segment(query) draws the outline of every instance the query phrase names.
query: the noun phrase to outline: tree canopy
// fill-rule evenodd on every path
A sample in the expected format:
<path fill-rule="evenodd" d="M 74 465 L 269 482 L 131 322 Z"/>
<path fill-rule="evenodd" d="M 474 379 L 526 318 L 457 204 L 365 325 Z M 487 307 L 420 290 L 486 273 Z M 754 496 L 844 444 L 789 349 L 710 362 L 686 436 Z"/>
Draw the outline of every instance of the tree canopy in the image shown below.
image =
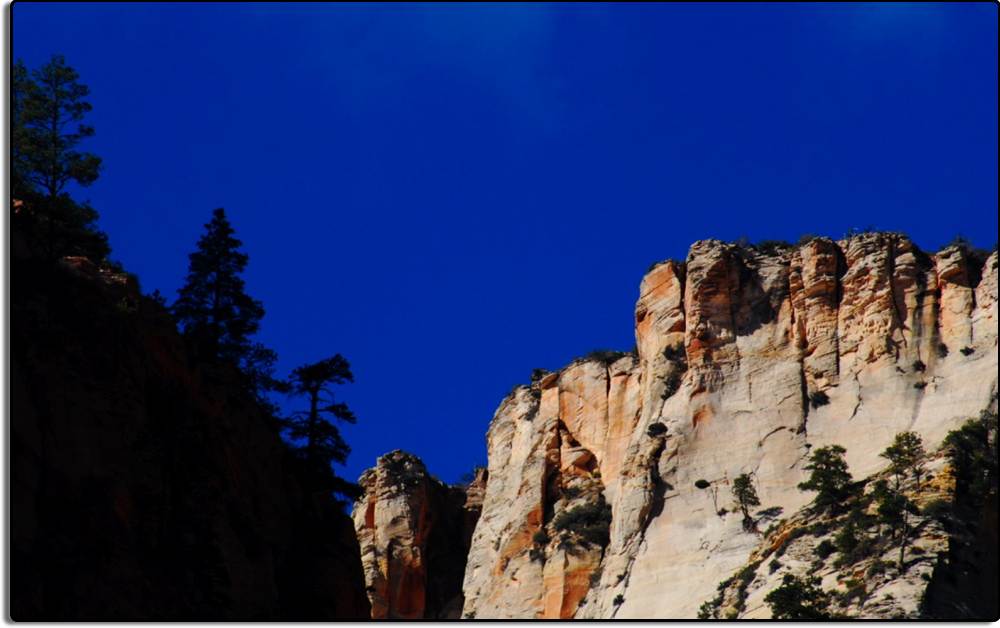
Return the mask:
<path fill-rule="evenodd" d="M 67 64 L 63 56 L 55 55 L 46 64 L 32 72 L 30 80 L 22 63 L 15 70 L 14 75 L 19 103 L 16 108 L 22 142 L 15 164 L 23 178 L 39 188 L 51 199 L 63 193 L 69 181 L 73 181 L 82 186 L 90 185 L 98 178 L 101 162 L 99 156 L 77 150 L 80 142 L 94 135 L 94 128 L 83 123 L 84 116 L 93 108 L 85 99 L 89 94 L 89 87 L 79 82 L 79 74 Z"/>
<path fill-rule="evenodd" d="M 193 340 L 206 358 L 230 362 L 237 364 L 250 353 L 252 346 L 250 337 L 257 332 L 264 312 L 261 302 L 250 297 L 245 290 L 245 283 L 241 276 L 248 264 L 248 256 L 240 250 L 242 242 L 236 238 L 234 230 L 227 218 L 223 208 L 214 210 L 211 221 L 205 225 L 205 234 L 197 241 L 197 250 L 190 254 L 187 278 L 172 309 L 174 315 L 184 334 Z"/>
<path fill-rule="evenodd" d="M 817 491 L 815 503 L 820 506 L 830 506 L 840 503 L 849 495 L 852 478 L 848 470 L 848 466 L 844 456 L 846 450 L 837 444 L 831 446 L 819 448 L 812 453 L 809 464 L 805 466 L 805 470 L 811 471 L 809 478 L 798 485 L 799 490 Z"/>
<path fill-rule="evenodd" d="M 26 204 L 17 221 L 46 256 L 83 255 L 99 262 L 104 260 L 110 252 L 106 236 L 95 227 L 99 215 L 89 204 L 76 201 L 67 192 L 67 185 L 89 186 L 99 177 L 101 157 L 79 150 L 81 142 L 94 135 L 94 128 L 84 123 L 84 117 L 92 108 L 87 99 L 90 89 L 79 81 L 79 76 L 60 54 L 32 72 L 20 61 L 14 64 L 11 80 L 12 98 L 11 121 L 11 184 L 14 198 Z"/>
<path fill-rule="evenodd" d="M 897 489 L 899 488 L 902 478 L 911 473 L 916 479 L 919 487 L 919 479 L 923 472 L 925 452 L 920 436 L 913 432 L 905 431 L 895 435 L 893 443 L 882 452 L 880 456 L 889 460 L 891 471 L 896 478 Z"/>
<path fill-rule="evenodd" d="M 820 588 L 820 579 L 814 576 L 801 579 L 791 574 L 787 574 L 783 576 L 781 585 L 767 594 L 763 600 L 770 606 L 773 619 L 806 620 L 817 620 L 832 619 L 828 609 L 830 602 L 830 595 Z"/>
<path fill-rule="evenodd" d="M 745 530 L 750 531 L 754 528 L 754 523 L 748 508 L 760 505 L 760 501 L 750 475 L 743 473 L 734 479 L 732 489 L 732 493 L 743 515 L 743 526 Z"/>
<path fill-rule="evenodd" d="M 347 423 L 356 423 L 356 417 L 346 404 L 335 400 L 333 386 L 355 381 L 348 362 L 340 353 L 328 358 L 298 367 L 292 371 L 289 383 L 291 393 L 307 398 L 308 408 L 294 413 L 286 422 L 287 434 L 292 441 L 300 443 L 299 452 L 314 478 L 338 492 L 354 496 L 354 487 L 336 477 L 331 468 L 332 463 L 345 463 L 350 451 L 338 428 L 331 419 Z"/>

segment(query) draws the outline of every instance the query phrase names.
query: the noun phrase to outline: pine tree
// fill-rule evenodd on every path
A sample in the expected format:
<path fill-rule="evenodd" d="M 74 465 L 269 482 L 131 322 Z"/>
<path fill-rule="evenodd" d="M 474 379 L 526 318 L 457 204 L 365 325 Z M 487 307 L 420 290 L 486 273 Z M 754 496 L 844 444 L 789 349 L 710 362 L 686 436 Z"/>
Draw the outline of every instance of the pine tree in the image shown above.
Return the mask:
<path fill-rule="evenodd" d="M 58 54 L 42 67 L 30 73 L 21 61 L 17 62 L 12 71 L 11 150 L 11 179 L 13 195 L 29 208 L 18 220 L 47 256 L 84 255 L 98 262 L 103 261 L 110 252 L 106 236 L 96 228 L 97 213 L 89 204 L 76 202 L 65 190 L 69 182 L 88 187 L 99 175 L 101 159 L 92 153 L 80 152 L 77 147 L 84 140 L 94 135 L 94 128 L 83 123 L 84 117 L 92 108 L 85 99 L 89 94 L 88 87 L 80 83 L 78 73 Z"/>
<path fill-rule="evenodd" d="M 880 455 L 890 461 L 890 469 L 896 479 L 896 489 L 899 490 L 902 479 L 909 473 L 913 473 L 919 489 L 920 478 L 923 472 L 925 452 L 920 435 L 907 431 L 896 434 L 893 444 L 886 448 Z"/>
<path fill-rule="evenodd" d="M 823 591 L 820 585 L 820 579 L 814 576 L 801 579 L 791 574 L 787 574 L 783 576 L 781 585 L 767 594 L 763 600 L 770 606 L 773 619 L 804 620 L 819 620 L 832 619 L 828 609 L 831 599 L 830 594 Z"/>
<path fill-rule="evenodd" d="M 820 506 L 832 506 L 840 503 L 849 495 L 852 479 L 844 455 L 847 451 L 837 444 L 817 449 L 812 453 L 809 464 L 805 466 L 805 470 L 811 471 L 810 478 L 797 486 L 801 490 L 817 491 L 816 504 Z"/>
<path fill-rule="evenodd" d="M 55 54 L 47 64 L 32 72 L 34 87 L 27 91 L 22 110 L 23 121 L 27 129 L 27 151 L 24 158 L 28 179 L 37 186 L 50 198 L 55 198 L 64 191 L 66 185 L 72 180 L 82 186 L 91 185 L 98 177 L 101 159 L 92 153 L 77 152 L 77 146 L 81 141 L 94 135 L 94 128 L 82 123 L 84 116 L 93 108 L 85 99 L 89 94 L 89 87 L 78 82 L 79 74 L 66 63 L 64 57 Z"/>
<path fill-rule="evenodd" d="M 890 461 L 890 469 L 895 477 L 895 491 L 886 491 L 881 487 L 877 487 L 884 496 L 879 505 L 879 514 L 896 521 L 901 529 L 900 538 L 900 549 L 898 565 L 901 572 L 904 568 L 905 549 L 908 543 L 908 513 L 915 509 L 911 502 L 906 498 L 901 489 L 902 478 L 909 472 L 915 476 L 918 486 L 923 469 L 925 452 L 919 435 L 912 432 L 902 432 L 897 434 L 892 445 L 886 448 L 880 455 Z M 892 525 L 895 532 L 896 525 Z"/>
<path fill-rule="evenodd" d="M 944 442 L 946 453 L 956 476 L 955 499 L 973 504 L 980 505 L 996 497 L 1000 464 L 998 464 L 998 417 L 995 411 L 984 410 L 978 418 L 970 419 L 959 428 L 948 433 Z"/>
<path fill-rule="evenodd" d="M 750 507 L 760 505 L 760 501 L 749 474 L 744 473 L 735 478 L 732 488 L 732 493 L 738 504 L 743 515 L 743 528 L 748 532 L 754 530 L 754 522 L 749 512 Z"/>
<path fill-rule="evenodd" d="M 11 92 L 12 96 L 10 117 L 11 137 L 11 189 L 13 197 L 22 201 L 32 192 L 28 171 L 28 159 L 26 153 L 29 146 L 29 139 L 25 111 L 28 99 L 36 97 L 34 93 L 37 87 L 30 77 L 29 71 L 22 61 L 18 59 L 13 66 L 11 77 Z"/>
<path fill-rule="evenodd" d="M 197 250 L 189 256 L 189 269 L 185 284 L 178 292 L 178 298 L 172 307 L 172 311 L 182 331 L 199 353 L 199 358 L 211 361 L 226 362 L 243 368 L 254 358 L 255 348 L 249 337 L 257 332 L 264 313 L 262 304 L 245 293 L 245 282 L 241 277 L 248 263 L 248 256 L 240 250 L 242 242 L 237 239 L 223 209 L 219 208 L 213 211 L 212 221 L 205 225 L 206 231 L 197 244 Z M 265 369 L 273 366 L 273 359 L 264 355 L 263 364 Z"/>
<path fill-rule="evenodd" d="M 299 452 L 311 475 L 321 484 L 326 484 L 333 490 L 350 495 L 354 493 L 349 484 L 336 478 L 331 468 L 331 463 L 345 463 L 350 451 L 338 428 L 330 419 L 354 424 L 357 418 L 345 403 L 335 401 L 332 386 L 354 381 L 348 360 L 337 354 L 332 357 L 296 368 L 292 371 L 289 384 L 292 394 L 307 397 L 308 409 L 294 413 L 286 422 L 289 439 L 300 444 Z"/>
<path fill-rule="evenodd" d="M 890 538 L 894 539 L 897 531 L 901 525 L 906 504 L 906 497 L 892 488 L 886 480 L 878 480 L 874 485 L 871 495 L 876 504 L 877 521 L 881 525 L 883 524 L 889 526 Z"/>

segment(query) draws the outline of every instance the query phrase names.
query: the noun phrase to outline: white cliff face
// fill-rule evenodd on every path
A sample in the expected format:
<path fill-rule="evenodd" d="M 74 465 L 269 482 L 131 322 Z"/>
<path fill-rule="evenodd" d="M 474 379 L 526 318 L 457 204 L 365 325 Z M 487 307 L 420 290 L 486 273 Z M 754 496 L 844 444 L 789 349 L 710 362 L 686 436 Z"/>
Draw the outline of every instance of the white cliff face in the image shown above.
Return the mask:
<path fill-rule="evenodd" d="M 917 431 L 931 450 L 949 431 L 987 406 L 997 387 L 997 253 L 982 265 L 957 247 L 927 256 L 900 234 L 868 233 L 838 242 L 820 238 L 799 246 L 762 252 L 713 241 L 694 243 L 685 263 L 666 262 L 653 267 L 642 282 L 635 313 L 638 356 L 581 360 L 515 391 L 500 405 L 488 432 L 489 478 L 465 573 L 465 616 L 481 618 L 585 617 L 604 618 L 694 618 L 701 603 L 715 595 L 717 584 L 745 564 L 761 538 L 744 531 L 729 494 L 732 478 L 753 471 L 763 510 L 780 506 L 788 516 L 814 497 L 797 489 L 810 449 L 832 444 L 844 446 L 853 476 L 863 478 L 885 467 L 879 455 L 899 431 Z M 610 539 L 605 548 L 561 549 L 553 519 L 599 493 L 611 507 Z"/>

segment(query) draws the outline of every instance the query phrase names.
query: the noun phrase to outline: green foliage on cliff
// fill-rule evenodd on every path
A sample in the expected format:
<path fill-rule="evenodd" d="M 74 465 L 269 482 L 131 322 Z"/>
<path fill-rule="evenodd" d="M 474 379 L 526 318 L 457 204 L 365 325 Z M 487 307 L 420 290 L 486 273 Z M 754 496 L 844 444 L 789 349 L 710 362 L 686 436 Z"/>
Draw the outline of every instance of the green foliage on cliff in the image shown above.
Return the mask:
<path fill-rule="evenodd" d="M 983 503 L 991 496 L 995 496 L 997 491 L 998 467 L 997 442 L 998 418 L 995 412 L 983 411 L 979 417 L 968 421 L 958 429 L 949 433 L 944 442 L 947 454 L 956 476 L 956 494 L 965 499 L 971 498 L 977 504 Z"/>
<path fill-rule="evenodd" d="M 604 364 L 609 365 L 622 358 L 627 356 L 634 355 L 633 353 L 629 352 L 605 349 L 596 349 L 591 351 L 582 357 L 581 360 L 586 361 L 596 361 Z"/>
<path fill-rule="evenodd" d="M 749 508 L 760 505 L 760 501 L 750 475 L 745 473 L 735 478 L 732 487 L 732 493 L 743 515 L 743 526 L 745 531 L 752 531 L 755 525 L 753 519 L 750 515 Z"/>
<path fill-rule="evenodd" d="M 92 108 L 87 99 L 89 88 L 79 81 L 79 74 L 59 55 L 55 55 L 44 65 L 30 72 L 21 60 L 14 64 L 11 79 L 11 193 L 20 204 L 14 210 L 13 225 L 25 235 L 35 251 L 51 260 L 70 255 L 87 257 L 97 263 L 105 261 L 110 252 L 106 235 L 95 226 L 99 215 L 89 204 L 76 201 L 66 191 L 67 185 L 89 186 L 98 178 L 101 162 L 99 156 L 79 150 L 81 142 L 93 136 L 94 128 L 84 123 L 84 117 Z"/>
<path fill-rule="evenodd" d="M 603 495 L 599 495 L 597 500 L 576 506 L 557 515 L 553 521 L 553 528 L 560 532 L 570 532 L 585 543 L 605 547 L 610 540 L 609 531 L 612 518 L 611 506 L 605 502 Z"/>
<path fill-rule="evenodd" d="M 924 469 L 924 459 L 926 455 L 920 436 L 913 432 L 906 431 L 896 434 L 893 443 L 882 452 L 880 456 L 890 461 L 890 470 L 895 477 L 897 489 L 906 475 L 912 474 L 916 480 L 918 489 L 921 475 Z"/>
<path fill-rule="evenodd" d="M 798 620 L 822 620 L 831 619 L 831 615 L 827 610 L 830 603 L 830 595 L 820 588 L 820 580 L 817 576 L 802 579 L 787 573 L 782 580 L 782 584 L 765 596 L 765 601 L 770 607 L 774 619 Z"/>
<path fill-rule="evenodd" d="M 801 490 L 818 492 L 815 501 L 817 506 L 831 506 L 841 503 L 849 494 L 852 479 L 844 455 L 847 451 L 837 444 L 815 450 L 810 457 L 810 463 L 803 468 L 811 473 L 809 478 L 797 486 Z"/>

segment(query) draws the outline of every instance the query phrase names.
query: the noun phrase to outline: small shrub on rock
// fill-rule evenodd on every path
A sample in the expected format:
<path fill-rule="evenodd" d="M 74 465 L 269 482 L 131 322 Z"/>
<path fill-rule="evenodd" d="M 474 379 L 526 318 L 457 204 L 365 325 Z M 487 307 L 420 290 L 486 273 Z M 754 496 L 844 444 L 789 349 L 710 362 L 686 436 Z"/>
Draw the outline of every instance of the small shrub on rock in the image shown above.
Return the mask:
<path fill-rule="evenodd" d="M 814 550 L 815 555 L 824 560 L 836 551 L 836 547 L 829 539 L 824 539 Z"/>
<path fill-rule="evenodd" d="M 879 559 L 873 561 L 866 571 L 866 575 L 869 577 L 880 575 L 885 573 L 887 569 L 887 564 L 883 561 Z"/>
<path fill-rule="evenodd" d="M 809 399 L 811 407 L 815 409 L 822 406 L 828 405 L 830 401 L 828 394 L 824 391 L 815 391 L 809 394 Z"/>
<path fill-rule="evenodd" d="M 710 486 L 710 482 L 703 479 L 699 479 L 694 483 L 695 487 L 702 490 L 706 489 Z"/>
<path fill-rule="evenodd" d="M 600 362 L 606 365 L 609 365 L 630 354 L 627 352 L 604 349 L 597 349 L 590 352 L 583 357 L 583 361 L 595 361 Z"/>
<path fill-rule="evenodd" d="M 721 592 L 716 597 L 711 600 L 705 602 L 700 606 L 697 617 L 701 620 L 718 619 L 718 615 L 723 599 L 723 593 Z"/>
<path fill-rule="evenodd" d="M 601 495 L 597 501 L 576 506 L 559 514 L 553 521 L 554 530 L 572 532 L 585 543 L 605 547 L 609 541 L 609 531 L 612 518 L 611 508 Z"/>
<path fill-rule="evenodd" d="M 753 245 L 753 248 L 762 253 L 773 256 L 775 255 L 779 255 L 789 249 L 793 248 L 791 243 L 783 240 L 764 240 Z"/>
<path fill-rule="evenodd" d="M 530 377 L 530 381 L 533 383 L 537 382 L 544 378 L 549 372 L 549 371 L 543 368 L 536 368 L 531 371 Z"/>
<path fill-rule="evenodd" d="M 667 430 L 666 426 L 661 422 L 654 422 L 647 427 L 647 435 L 650 437 L 655 437 L 660 436 L 666 434 Z"/>

